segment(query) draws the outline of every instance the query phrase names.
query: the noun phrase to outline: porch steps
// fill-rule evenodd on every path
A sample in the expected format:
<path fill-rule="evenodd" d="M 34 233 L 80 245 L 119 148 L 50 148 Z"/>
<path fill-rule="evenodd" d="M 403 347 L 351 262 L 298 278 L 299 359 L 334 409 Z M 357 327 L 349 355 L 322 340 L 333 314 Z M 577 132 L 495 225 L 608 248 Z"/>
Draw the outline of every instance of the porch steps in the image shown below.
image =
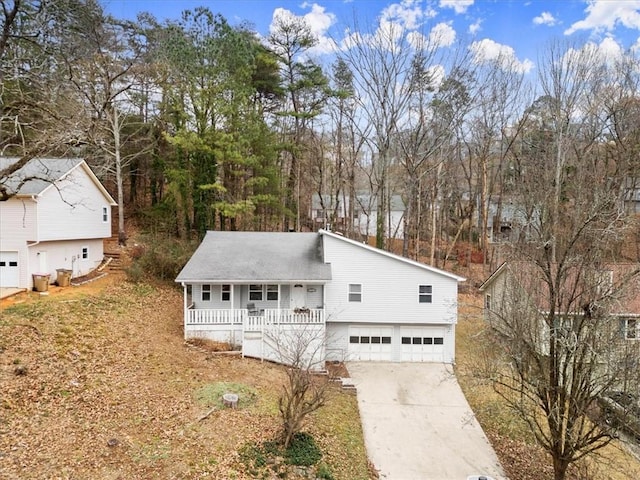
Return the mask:
<path fill-rule="evenodd" d="M 105 265 L 109 271 L 114 272 L 120 272 L 124 270 L 124 266 L 121 252 L 113 251 L 105 251 L 104 254 L 105 262 L 104 260 Z"/>
<path fill-rule="evenodd" d="M 340 377 L 340 378 L 336 379 L 341 382 L 341 386 L 343 391 L 354 395 L 358 392 L 357 391 L 356 387 L 351 378 Z"/>

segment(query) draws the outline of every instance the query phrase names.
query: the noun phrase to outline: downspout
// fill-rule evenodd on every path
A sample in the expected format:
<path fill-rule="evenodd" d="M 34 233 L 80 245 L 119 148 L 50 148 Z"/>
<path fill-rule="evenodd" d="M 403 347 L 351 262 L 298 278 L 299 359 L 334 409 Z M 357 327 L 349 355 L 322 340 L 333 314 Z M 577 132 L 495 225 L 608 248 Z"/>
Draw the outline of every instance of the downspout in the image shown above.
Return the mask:
<path fill-rule="evenodd" d="M 27 251 L 27 282 L 29 282 L 29 272 L 31 272 L 30 258 L 30 254 L 31 248 L 40 244 L 41 240 L 37 240 L 32 243 L 27 243 L 28 250 Z M 35 222 L 36 234 L 36 238 L 39 238 L 39 234 L 38 230 L 39 224 L 37 217 L 37 207 L 36 210 L 36 217 Z M 32 195 L 31 200 L 37 205 L 38 201 L 36 195 Z M 26 212 L 24 205 L 24 200 L 22 200 L 23 205 L 23 209 L 25 209 L 25 214 Z M 23 216 L 23 228 L 25 219 Z"/>

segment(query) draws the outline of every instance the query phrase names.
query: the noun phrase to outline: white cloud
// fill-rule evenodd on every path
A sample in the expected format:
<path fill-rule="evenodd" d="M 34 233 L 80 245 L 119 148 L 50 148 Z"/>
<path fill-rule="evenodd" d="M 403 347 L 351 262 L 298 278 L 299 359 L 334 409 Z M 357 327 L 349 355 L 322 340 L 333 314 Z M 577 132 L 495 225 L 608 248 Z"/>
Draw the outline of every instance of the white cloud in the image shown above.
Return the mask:
<path fill-rule="evenodd" d="M 460 14 L 465 13 L 470 6 L 474 4 L 474 0 L 440 0 L 439 4 L 441 8 L 450 8 L 454 9 L 455 13 Z"/>
<path fill-rule="evenodd" d="M 475 35 L 477 33 L 481 30 L 482 19 L 478 19 L 476 22 L 470 25 L 468 30 L 471 35 Z"/>
<path fill-rule="evenodd" d="M 623 49 L 620 44 L 610 37 L 607 37 L 598 44 L 591 42 L 587 42 L 579 49 L 569 49 L 565 54 L 563 58 L 564 62 L 576 62 L 580 64 L 588 65 L 594 62 L 603 65 L 611 65 L 622 58 L 624 54 Z"/>
<path fill-rule="evenodd" d="M 394 3 L 386 7 L 381 13 L 381 22 L 392 22 L 397 23 L 407 29 L 411 30 L 418 29 L 424 19 L 431 18 L 437 14 L 433 9 L 429 8 L 423 9 L 420 0 L 403 0 L 399 3 Z"/>
<path fill-rule="evenodd" d="M 544 11 L 546 12 L 542 12 L 539 16 L 533 18 L 533 23 L 537 25 L 546 25 L 551 26 L 556 25 L 557 21 L 551 13 Z"/>
<path fill-rule="evenodd" d="M 455 30 L 451 27 L 450 23 L 446 23 L 442 22 L 433 27 L 429 34 L 429 44 L 438 47 L 444 47 L 451 46 L 454 42 L 456 38 L 456 34 Z"/>
<path fill-rule="evenodd" d="M 287 20 L 302 19 L 308 25 L 311 32 L 317 40 L 317 45 L 309 50 L 309 54 L 323 54 L 335 52 L 336 48 L 335 43 L 328 34 L 330 27 L 335 24 L 337 19 L 335 14 L 326 11 L 325 7 L 319 5 L 314 3 L 310 4 L 305 2 L 300 6 L 303 8 L 310 8 L 311 11 L 301 16 L 298 16 L 286 9 L 279 7 L 274 10 L 270 27 L 270 31 L 273 32 L 276 24 L 276 19 L 280 18 Z"/>
<path fill-rule="evenodd" d="M 565 31 L 565 35 L 569 35 L 579 30 L 594 30 L 599 31 L 604 30 L 611 31 L 618 24 L 633 29 L 640 29 L 640 0 L 588 0 L 588 5 L 585 11 L 587 15 L 585 19 L 574 23 Z"/>
<path fill-rule="evenodd" d="M 490 39 L 484 39 L 472 43 L 469 48 L 474 55 L 474 62 L 479 63 L 496 62 L 502 69 L 516 71 L 522 73 L 528 73 L 534 66 L 533 62 L 527 59 L 521 61 L 516 57 L 514 49 L 508 45 L 500 44 Z"/>

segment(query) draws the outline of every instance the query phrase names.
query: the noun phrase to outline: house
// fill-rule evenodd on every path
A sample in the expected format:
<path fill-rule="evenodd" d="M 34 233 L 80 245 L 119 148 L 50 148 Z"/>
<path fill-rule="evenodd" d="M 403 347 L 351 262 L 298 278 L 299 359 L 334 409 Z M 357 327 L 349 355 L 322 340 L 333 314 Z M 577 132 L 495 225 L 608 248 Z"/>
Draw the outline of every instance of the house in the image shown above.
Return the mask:
<path fill-rule="evenodd" d="M 335 360 L 418 362 L 454 362 L 455 327 L 457 320 L 457 290 L 461 277 L 375 248 L 326 230 L 315 233 L 234 232 L 210 231 L 176 279 L 184 287 L 184 338 L 202 337 L 241 346 L 244 355 L 279 360 L 274 335 L 289 339 L 297 332 L 311 332 L 318 361 Z"/>
<path fill-rule="evenodd" d="M 70 270 L 72 278 L 85 275 L 97 267 L 103 260 L 103 240 L 111 236 L 111 209 L 116 203 L 96 177 L 84 160 L 76 158 L 34 158 L 18 170 L 2 180 L 12 195 L 9 199 L 0 203 L 0 287 L 32 288 L 33 284 L 32 274 L 49 274 L 50 282 L 55 281 L 57 269 Z M 17 162 L 17 158 L 0 158 L 0 172 Z"/>
<path fill-rule="evenodd" d="M 347 196 L 340 196 L 337 201 L 333 196 L 316 194 L 312 196 L 311 209 L 311 218 L 315 228 L 325 228 L 329 225 L 335 230 L 347 227 L 351 199 Z M 357 232 L 364 236 L 372 236 L 376 235 L 378 208 L 378 200 L 377 196 L 363 193 L 359 193 L 354 197 L 352 225 Z M 404 235 L 404 225 L 405 203 L 400 195 L 392 195 L 389 202 L 385 222 L 385 235 L 391 238 L 401 239 Z"/>
<path fill-rule="evenodd" d="M 640 337 L 640 263 L 613 263 L 590 268 L 583 266 L 568 270 L 562 284 L 558 286 L 554 311 L 566 321 L 570 322 L 572 317 L 589 313 L 592 308 L 607 312 L 607 317 L 614 321 L 608 325 L 618 332 L 620 339 L 634 340 Z M 540 318 L 538 328 L 540 333 L 543 329 L 543 318 L 549 311 L 550 304 L 548 290 L 539 270 L 528 262 L 504 262 L 480 285 L 480 290 L 484 297 L 484 311 L 485 319 L 493 324 L 498 330 L 515 315 L 522 319 Z M 514 331 L 513 323 L 507 330 Z"/>

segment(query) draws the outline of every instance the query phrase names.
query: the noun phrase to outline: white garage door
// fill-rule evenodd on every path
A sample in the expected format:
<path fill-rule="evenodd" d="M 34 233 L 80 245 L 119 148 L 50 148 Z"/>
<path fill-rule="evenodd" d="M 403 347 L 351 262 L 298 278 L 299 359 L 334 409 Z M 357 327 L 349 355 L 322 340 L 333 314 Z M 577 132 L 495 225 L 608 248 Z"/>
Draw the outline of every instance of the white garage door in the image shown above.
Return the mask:
<path fill-rule="evenodd" d="M 19 283 L 18 252 L 0 252 L 0 287 L 18 287 Z"/>
<path fill-rule="evenodd" d="M 443 362 L 445 350 L 444 344 L 445 336 L 445 329 L 438 327 L 403 327 L 401 329 L 401 360 L 404 362 Z"/>
<path fill-rule="evenodd" d="M 349 359 L 353 361 L 392 361 L 392 347 L 393 327 L 377 326 L 368 326 L 364 327 L 349 327 L 349 345 L 348 349 Z"/>

